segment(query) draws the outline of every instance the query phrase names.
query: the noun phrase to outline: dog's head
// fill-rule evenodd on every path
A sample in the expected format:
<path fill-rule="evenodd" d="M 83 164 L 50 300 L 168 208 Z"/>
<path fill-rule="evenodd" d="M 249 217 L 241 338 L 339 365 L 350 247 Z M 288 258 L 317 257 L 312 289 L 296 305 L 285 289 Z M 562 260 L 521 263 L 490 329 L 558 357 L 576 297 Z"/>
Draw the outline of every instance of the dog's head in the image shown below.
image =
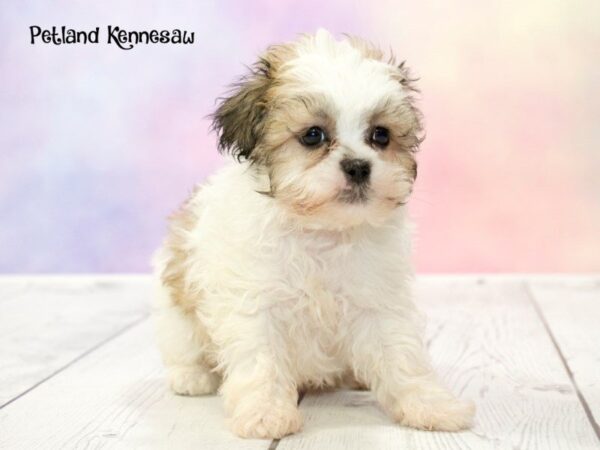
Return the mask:
<path fill-rule="evenodd" d="M 214 128 L 219 132 L 219 150 L 231 153 L 240 160 L 248 159 L 258 170 L 268 175 L 269 183 L 268 193 L 292 214 L 307 222 L 324 227 L 344 228 L 366 222 L 381 224 L 397 208 L 406 202 L 418 172 L 414 154 L 421 140 L 421 115 L 414 105 L 412 93 L 416 90 L 404 64 L 396 65 L 392 58 L 386 60 L 381 50 L 353 37 L 338 41 L 326 31 L 319 31 L 314 35 L 304 36 L 294 43 L 270 47 L 254 66 L 252 72 L 238 83 L 230 96 L 222 100 L 214 116 Z"/>

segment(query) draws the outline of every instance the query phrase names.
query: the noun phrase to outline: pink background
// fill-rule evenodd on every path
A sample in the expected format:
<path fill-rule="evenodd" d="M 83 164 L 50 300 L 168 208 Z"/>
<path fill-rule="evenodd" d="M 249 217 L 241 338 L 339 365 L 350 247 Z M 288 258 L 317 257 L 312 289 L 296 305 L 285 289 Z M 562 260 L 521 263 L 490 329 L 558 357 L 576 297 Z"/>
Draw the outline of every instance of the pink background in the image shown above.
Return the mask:
<path fill-rule="evenodd" d="M 265 46 L 320 27 L 364 36 L 386 48 L 391 47 L 419 76 L 428 135 L 420 154 L 419 177 L 411 208 L 419 230 L 415 252 L 419 272 L 591 272 L 600 270 L 600 3 L 596 0 L 487 2 L 464 0 L 452 2 L 378 1 L 155 1 L 133 2 L 110 0 L 101 2 L 8 0 L 0 9 L 0 272 L 141 272 L 149 270 L 148 259 L 165 232 L 165 218 L 197 183 L 221 165 L 206 117 L 214 109 L 214 101 Z M 127 52 L 104 43 L 108 24 L 131 30 L 178 28 L 197 32 L 194 46 L 139 46 Z M 80 29 L 101 28 L 101 45 L 29 45 L 29 25 L 63 25 Z"/>

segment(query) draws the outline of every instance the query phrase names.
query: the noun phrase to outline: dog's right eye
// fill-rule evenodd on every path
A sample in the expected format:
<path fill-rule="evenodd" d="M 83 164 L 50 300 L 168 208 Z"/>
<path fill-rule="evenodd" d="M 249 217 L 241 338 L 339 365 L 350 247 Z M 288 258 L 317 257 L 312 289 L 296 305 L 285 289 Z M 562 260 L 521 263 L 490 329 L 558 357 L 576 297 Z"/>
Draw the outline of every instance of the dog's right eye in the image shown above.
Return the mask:
<path fill-rule="evenodd" d="M 304 146 L 309 147 L 316 147 L 322 143 L 326 140 L 326 136 L 324 130 L 319 127 L 314 126 L 309 128 L 303 136 L 301 136 L 300 141 Z"/>

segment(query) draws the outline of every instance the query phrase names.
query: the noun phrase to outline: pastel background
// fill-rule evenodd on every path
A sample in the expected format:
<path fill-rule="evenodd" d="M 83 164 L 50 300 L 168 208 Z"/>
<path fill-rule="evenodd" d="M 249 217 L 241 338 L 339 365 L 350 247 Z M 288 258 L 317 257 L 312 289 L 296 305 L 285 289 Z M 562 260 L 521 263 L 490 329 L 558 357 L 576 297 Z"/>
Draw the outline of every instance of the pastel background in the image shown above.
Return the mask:
<path fill-rule="evenodd" d="M 555 1 L 350 1 L 282 0 L 224 1 L 8 1 L 0 7 L 0 272 L 148 272 L 150 255 L 165 233 L 165 218 L 185 197 L 192 187 L 222 165 L 206 117 L 213 109 L 215 100 L 265 46 L 321 27 L 364 36 L 406 59 L 419 78 L 428 136 L 421 150 L 418 186 L 410 207 L 419 230 L 416 248 L 417 269 L 421 272 L 587 272 L 600 271 L 600 4 L 597 0 Z M 29 45 L 29 25 L 63 25 L 83 29 L 111 24 L 134 30 L 177 28 L 196 31 L 194 46 L 139 46 L 127 52 L 105 44 L 82 46 Z"/>

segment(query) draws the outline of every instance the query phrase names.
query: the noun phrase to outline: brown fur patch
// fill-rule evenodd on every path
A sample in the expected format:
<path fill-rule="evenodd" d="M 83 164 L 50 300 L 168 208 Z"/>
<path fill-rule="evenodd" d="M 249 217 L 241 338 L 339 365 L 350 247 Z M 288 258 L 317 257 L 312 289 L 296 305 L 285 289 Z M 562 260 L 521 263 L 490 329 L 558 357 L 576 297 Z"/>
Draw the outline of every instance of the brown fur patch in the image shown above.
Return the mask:
<path fill-rule="evenodd" d="M 291 96 L 285 94 L 285 84 L 272 90 L 270 94 L 278 98 L 277 105 L 271 109 L 270 116 L 266 125 L 263 141 L 256 150 L 256 159 L 269 164 L 272 160 L 273 150 L 287 144 L 301 146 L 299 139 L 310 127 L 315 126 L 322 128 L 331 140 L 335 135 L 335 111 L 330 111 L 331 103 L 326 101 L 322 95 L 315 95 L 307 94 L 300 96 Z M 326 153 L 327 144 L 320 148 L 314 149 L 307 153 L 309 162 L 308 167 L 312 165 L 310 161 L 318 162 Z"/>
<path fill-rule="evenodd" d="M 196 298 L 191 295 L 186 282 L 187 264 L 189 261 L 189 251 L 186 245 L 187 239 L 186 234 L 192 230 L 197 220 L 197 217 L 190 206 L 191 200 L 196 194 L 201 187 L 197 187 L 189 198 L 169 219 L 169 232 L 166 239 L 164 247 L 168 256 L 161 278 L 163 285 L 169 289 L 173 303 L 179 306 L 187 313 L 193 312 Z"/>
<path fill-rule="evenodd" d="M 390 132 L 390 142 L 387 147 L 380 150 L 380 155 L 382 159 L 403 166 L 411 176 L 413 183 L 417 175 L 417 164 L 414 154 L 423 140 L 422 133 L 421 114 L 413 105 L 411 97 L 407 97 L 402 102 L 395 104 L 388 102 L 379 106 L 374 112 L 369 121 L 371 125 L 370 131 L 377 126 L 381 126 L 387 128 Z"/>
<path fill-rule="evenodd" d="M 390 130 L 391 136 L 391 144 L 395 144 L 396 148 L 409 152 L 415 152 L 418 148 L 423 139 L 422 115 L 414 105 L 414 100 L 409 95 L 398 102 L 387 101 L 379 106 L 373 111 L 369 121 L 371 127 L 381 126 Z"/>
<path fill-rule="evenodd" d="M 269 101 L 274 97 L 268 94 L 270 89 L 277 84 L 277 73 L 285 62 L 294 57 L 295 52 L 293 44 L 270 46 L 265 54 L 260 57 L 258 62 L 253 65 L 249 74 L 245 76 L 232 86 L 231 93 L 224 98 L 220 99 L 220 104 L 216 112 L 212 115 L 213 121 L 212 127 L 217 133 L 219 137 L 218 147 L 220 152 L 230 153 L 239 160 L 246 159 L 255 159 L 254 149 L 259 144 L 264 133 L 264 129 L 268 112 L 271 106 Z"/>
<path fill-rule="evenodd" d="M 262 164 L 267 170 L 271 184 L 270 195 L 275 196 L 276 194 L 285 195 L 279 188 L 277 173 L 284 174 L 288 172 L 285 166 L 301 167 L 305 170 L 310 169 L 326 158 L 329 153 L 335 145 L 334 137 L 336 132 L 334 116 L 335 112 L 330 110 L 332 104 L 322 95 L 317 95 L 306 93 L 300 96 L 286 93 L 285 83 L 274 87 L 268 94 L 278 99 L 275 106 L 271 109 L 262 142 L 255 148 L 253 159 Z M 330 140 L 318 147 L 307 150 L 300 142 L 301 137 L 311 126 L 317 126 L 323 129 Z M 304 214 L 309 214 L 309 206 L 298 206 Z M 288 191 L 288 195 L 296 195 Z"/>

